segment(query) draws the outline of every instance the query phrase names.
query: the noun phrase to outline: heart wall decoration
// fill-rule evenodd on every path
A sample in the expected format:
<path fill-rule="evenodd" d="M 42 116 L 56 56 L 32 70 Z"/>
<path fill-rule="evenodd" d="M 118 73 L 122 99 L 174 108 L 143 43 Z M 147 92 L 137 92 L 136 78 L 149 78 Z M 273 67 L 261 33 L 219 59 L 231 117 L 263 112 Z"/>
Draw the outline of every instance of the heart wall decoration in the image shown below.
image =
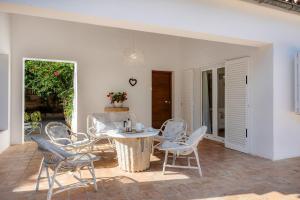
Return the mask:
<path fill-rule="evenodd" d="M 129 79 L 129 83 L 131 86 L 135 86 L 137 83 L 137 79 L 133 78 L 131 78 Z"/>

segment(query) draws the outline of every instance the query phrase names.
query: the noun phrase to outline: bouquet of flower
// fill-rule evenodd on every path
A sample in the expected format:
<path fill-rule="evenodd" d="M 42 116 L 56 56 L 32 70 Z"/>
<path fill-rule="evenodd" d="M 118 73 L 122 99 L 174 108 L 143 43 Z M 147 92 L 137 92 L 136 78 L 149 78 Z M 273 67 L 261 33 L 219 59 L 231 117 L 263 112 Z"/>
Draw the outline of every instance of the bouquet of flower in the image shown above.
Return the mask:
<path fill-rule="evenodd" d="M 112 92 L 108 92 L 110 93 L 106 96 L 110 99 L 111 104 L 114 104 L 115 102 L 120 103 L 122 103 L 127 100 L 127 93 L 125 92 L 118 92 L 116 93 Z"/>

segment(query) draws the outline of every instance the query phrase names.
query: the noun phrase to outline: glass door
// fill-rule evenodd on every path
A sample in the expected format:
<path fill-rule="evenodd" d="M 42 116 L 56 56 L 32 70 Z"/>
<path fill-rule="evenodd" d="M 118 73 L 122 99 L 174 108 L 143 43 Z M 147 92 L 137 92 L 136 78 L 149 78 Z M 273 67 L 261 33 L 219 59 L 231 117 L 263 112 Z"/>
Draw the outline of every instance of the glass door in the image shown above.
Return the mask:
<path fill-rule="evenodd" d="M 217 95 L 218 103 L 217 111 L 218 123 L 217 121 L 218 127 L 218 136 L 224 138 L 225 136 L 225 68 L 223 67 L 217 69 L 217 81 L 218 91 Z"/>
<path fill-rule="evenodd" d="M 207 68 L 201 72 L 201 85 L 202 95 L 201 99 L 202 115 L 202 125 L 207 126 L 207 132 L 206 137 L 209 139 L 215 140 L 220 142 L 224 142 L 225 134 L 225 67 L 213 67 L 211 68 Z"/>
<path fill-rule="evenodd" d="M 203 125 L 207 126 L 207 134 L 211 134 L 213 133 L 212 128 L 212 120 L 213 122 L 212 113 L 213 115 L 212 94 L 213 90 L 212 89 L 212 70 L 202 71 L 202 125 Z"/>

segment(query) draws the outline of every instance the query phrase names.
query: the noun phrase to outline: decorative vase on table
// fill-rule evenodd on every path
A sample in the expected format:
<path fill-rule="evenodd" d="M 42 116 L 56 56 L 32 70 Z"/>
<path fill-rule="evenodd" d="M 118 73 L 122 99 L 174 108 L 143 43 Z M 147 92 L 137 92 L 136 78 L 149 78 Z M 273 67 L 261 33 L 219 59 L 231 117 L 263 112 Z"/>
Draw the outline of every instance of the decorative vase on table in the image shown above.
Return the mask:
<path fill-rule="evenodd" d="M 114 103 L 114 107 L 115 107 L 119 108 L 123 106 L 123 102 L 119 102 L 115 101 Z"/>
<path fill-rule="evenodd" d="M 123 106 L 123 102 L 127 100 L 127 93 L 125 92 L 119 92 L 113 93 L 115 92 L 109 92 L 107 96 L 109 99 L 111 103 L 114 107 L 121 107 Z"/>

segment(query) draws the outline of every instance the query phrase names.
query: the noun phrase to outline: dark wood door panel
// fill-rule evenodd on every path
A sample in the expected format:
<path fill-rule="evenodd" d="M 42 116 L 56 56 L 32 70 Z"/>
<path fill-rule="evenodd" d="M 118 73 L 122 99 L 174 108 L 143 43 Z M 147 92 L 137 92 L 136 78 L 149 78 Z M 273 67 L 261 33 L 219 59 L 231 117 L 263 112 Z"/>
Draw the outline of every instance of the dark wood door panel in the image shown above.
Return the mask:
<path fill-rule="evenodd" d="M 155 128 L 160 128 L 163 122 L 171 118 L 172 116 L 172 72 L 160 71 L 152 71 L 152 126 Z"/>

